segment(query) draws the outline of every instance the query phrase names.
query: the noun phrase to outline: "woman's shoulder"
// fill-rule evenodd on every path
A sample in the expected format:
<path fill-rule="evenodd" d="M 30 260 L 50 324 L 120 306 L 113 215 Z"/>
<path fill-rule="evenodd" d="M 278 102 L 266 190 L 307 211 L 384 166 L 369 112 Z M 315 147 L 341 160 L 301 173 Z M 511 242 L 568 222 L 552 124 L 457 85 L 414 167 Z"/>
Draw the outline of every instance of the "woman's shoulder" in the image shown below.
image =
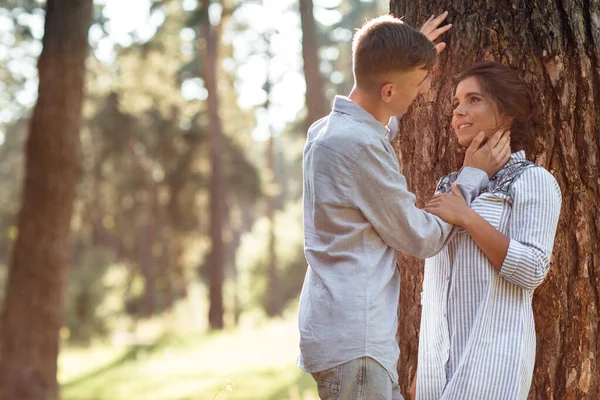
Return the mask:
<path fill-rule="evenodd" d="M 516 193 L 534 191 L 552 191 L 556 193 L 560 196 L 560 188 L 556 180 L 552 174 L 540 165 L 525 159 L 521 159 L 513 162 L 506 166 L 490 179 L 488 184 L 481 193 L 492 193 L 508 199 L 512 199 Z"/>
<path fill-rule="evenodd" d="M 557 180 L 546 168 L 532 162 L 528 162 L 528 166 L 521 171 L 513 180 L 510 185 L 509 189 L 513 195 L 517 192 L 529 192 L 538 196 L 546 194 L 555 196 L 562 197 L 561 190 Z"/>
<path fill-rule="evenodd" d="M 552 173 L 550 173 L 547 169 L 540 165 L 526 160 L 527 164 L 522 167 L 521 171 L 519 171 L 515 177 L 519 180 L 525 180 L 522 182 L 544 182 L 552 184 L 558 186 L 558 182 Z"/>

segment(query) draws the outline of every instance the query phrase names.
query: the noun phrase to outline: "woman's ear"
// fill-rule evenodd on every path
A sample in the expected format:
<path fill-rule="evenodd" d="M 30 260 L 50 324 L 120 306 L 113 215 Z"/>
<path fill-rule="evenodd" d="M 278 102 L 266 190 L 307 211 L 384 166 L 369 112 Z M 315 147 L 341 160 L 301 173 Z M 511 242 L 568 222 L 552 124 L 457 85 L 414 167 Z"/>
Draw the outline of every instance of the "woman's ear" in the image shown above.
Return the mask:
<path fill-rule="evenodd" d="M 501 126 L 507 129 L 510 129 L 512 126 L 514 119 L 513 117 L 504 117 L 501 122 Z"/>

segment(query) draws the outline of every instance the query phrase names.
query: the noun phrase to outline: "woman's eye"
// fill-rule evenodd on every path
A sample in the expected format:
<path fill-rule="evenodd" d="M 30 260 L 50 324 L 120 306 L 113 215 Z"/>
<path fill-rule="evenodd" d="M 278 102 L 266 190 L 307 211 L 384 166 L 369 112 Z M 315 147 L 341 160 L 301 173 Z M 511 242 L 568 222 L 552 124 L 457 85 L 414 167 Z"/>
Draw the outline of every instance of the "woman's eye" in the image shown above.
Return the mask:
<path fill-rule="evenodd" d="M 477 102 L 480 100 L 476 97 L 472 97 L 470 100 L 471 103 L 476 102 Z"/>

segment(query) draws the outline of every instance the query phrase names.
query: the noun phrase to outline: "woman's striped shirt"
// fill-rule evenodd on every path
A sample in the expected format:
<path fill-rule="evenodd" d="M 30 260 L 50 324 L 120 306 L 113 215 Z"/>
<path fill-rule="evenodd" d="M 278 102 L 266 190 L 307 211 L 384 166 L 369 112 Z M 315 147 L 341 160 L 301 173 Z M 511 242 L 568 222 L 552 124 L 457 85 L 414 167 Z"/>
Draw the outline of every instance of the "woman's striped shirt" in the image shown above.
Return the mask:
<path fill-rule="evenodd" d="M 530 388 L 535 359 L 536 342 L 532 304 L 533 291 L 544 279 L 548 271 L 561 205 L 560 189 L 554 177 L 545 169 L 526 160 L 524 151 L 512 153 L 506 166 L 496 174 L 478 197 L 471 202 L 471 208 L 511 240 L 501 271 L 496 270 L 464 229 L 456 227 L 453 237 L 439 254 L 426 260 L 422 298 L 422 313 L 419 345 L 417 391 L 417 400 L 456 400 L 470 399 L 501 400 L 526 399 Z M 448 192 L 457 173 L 442 178 L 436 192 Z"/>

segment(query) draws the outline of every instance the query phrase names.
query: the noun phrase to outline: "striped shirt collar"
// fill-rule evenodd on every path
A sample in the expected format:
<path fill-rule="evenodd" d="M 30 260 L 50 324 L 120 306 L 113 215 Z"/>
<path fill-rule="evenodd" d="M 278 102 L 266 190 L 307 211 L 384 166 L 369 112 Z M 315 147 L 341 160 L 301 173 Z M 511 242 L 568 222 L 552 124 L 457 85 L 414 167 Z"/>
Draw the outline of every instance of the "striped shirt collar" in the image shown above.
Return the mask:
<path fill-rule="evenodd" d="M 511 154 L 509 159 L 506 164 L 505 167 L 521 161 L 525 161 L 526 159 L 525 151 L 524 150 L 520 150 Z"/>

